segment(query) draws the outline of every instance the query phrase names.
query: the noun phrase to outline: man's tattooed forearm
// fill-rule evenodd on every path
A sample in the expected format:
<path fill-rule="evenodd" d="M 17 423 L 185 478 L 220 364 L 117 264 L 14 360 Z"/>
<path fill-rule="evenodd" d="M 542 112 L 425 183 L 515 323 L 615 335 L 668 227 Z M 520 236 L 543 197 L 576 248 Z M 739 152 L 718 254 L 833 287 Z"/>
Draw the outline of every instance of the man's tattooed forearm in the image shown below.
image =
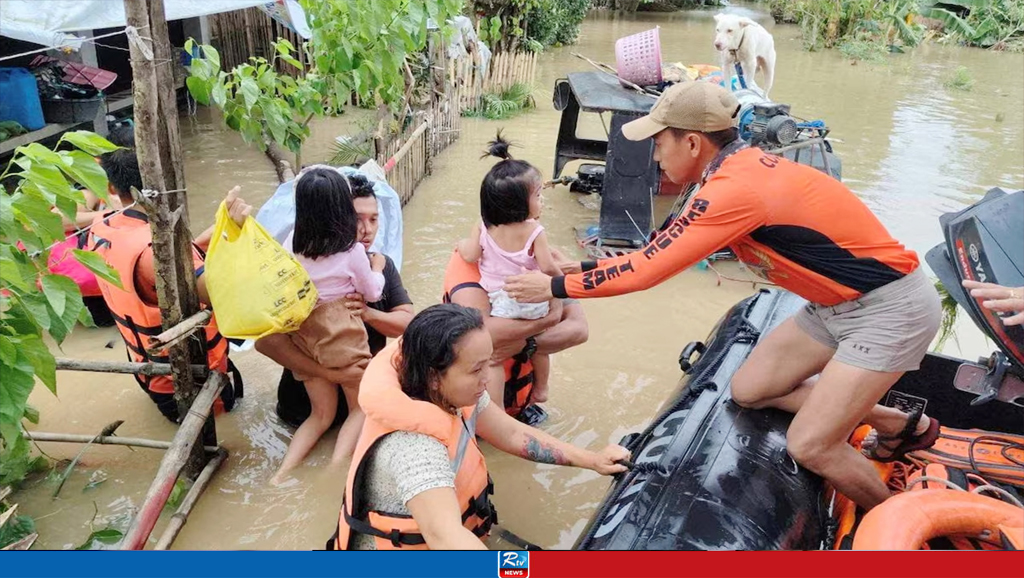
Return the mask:
<path fill-rule="evenodd" d="M 532 436 L 526 434 L 526 440 L 522 449 L 521 455 L 529 460 L 540 463 L 564 465 L 568 465 L 568 461 L 561 450 L 544 444 Z"/>

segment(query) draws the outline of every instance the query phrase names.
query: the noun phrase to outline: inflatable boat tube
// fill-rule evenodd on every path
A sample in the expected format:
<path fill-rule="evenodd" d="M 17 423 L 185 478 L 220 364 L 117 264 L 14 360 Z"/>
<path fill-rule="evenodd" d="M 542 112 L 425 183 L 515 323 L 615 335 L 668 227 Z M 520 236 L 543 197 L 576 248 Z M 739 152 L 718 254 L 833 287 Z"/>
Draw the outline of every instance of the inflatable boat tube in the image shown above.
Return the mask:
<path fill-rule="evenodd" d="M 679 391 L 642 435 L 631 434 L 622 442 L 633 452 L 635 468 L 620 475 L 574 547 L 583 550 L 717 550 L 818 549 L 825 543 L 827 517 L 823 500 L 824 486 L 822 479 L 797 465 L 787 453 L 785 434 L 792 416 L 775 410 L 744 410 L 731 401 L 729 383 L 760 338 L 802 307 L 805 302 L 793 294 L 776 290 L 763 290 L 733 307 L 714 329 L 707 343 L 687 345 L 680 360 L 684 373 Z"/>

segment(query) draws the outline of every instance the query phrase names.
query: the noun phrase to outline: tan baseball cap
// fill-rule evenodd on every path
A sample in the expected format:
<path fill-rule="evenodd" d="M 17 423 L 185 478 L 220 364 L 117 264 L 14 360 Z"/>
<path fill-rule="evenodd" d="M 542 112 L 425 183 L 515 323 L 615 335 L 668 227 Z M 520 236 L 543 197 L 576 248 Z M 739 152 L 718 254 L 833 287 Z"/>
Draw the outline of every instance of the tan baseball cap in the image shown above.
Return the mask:
<path fill-rule="evenodd" d="M 732 93 L 719 85 L 705 81 L 686 81 L 672 86 L 663 92 L 648 115 L 623 125 L 622 131 L 627 140 L 638 141 L 652 137 L 667 127 L 704 132 L 715 132 L 737 126 L 740 104 Z"/>

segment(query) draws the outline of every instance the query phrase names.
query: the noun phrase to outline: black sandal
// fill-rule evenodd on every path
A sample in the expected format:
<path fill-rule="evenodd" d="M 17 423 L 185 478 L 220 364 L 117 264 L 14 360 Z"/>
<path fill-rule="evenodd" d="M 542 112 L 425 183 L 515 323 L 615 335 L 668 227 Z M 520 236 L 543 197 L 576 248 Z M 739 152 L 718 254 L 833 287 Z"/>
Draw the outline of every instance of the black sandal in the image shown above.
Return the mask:
<path fill-rule="evenodd" d="M 909 414 L 906 425 L 900 433 L 894 436 L 884 436 L 878 433 L 876 445 L 868 455 L 869 459 L 883 463 L 893 462 L 903 458 L 907 453 L 928 448 L 935 444 L 940 434 L 940 423 L 934 418 L 930 418 L 928 428 L 920 435 L 913 434 L 923 414 L 923 408 L 918 407 Z M 880 447 L 891 454 L 885 457 L 879 457 L 876 452 Z M 900 440 L 899 444 L 894 447 L 885 446 L 882 442 Z"/>

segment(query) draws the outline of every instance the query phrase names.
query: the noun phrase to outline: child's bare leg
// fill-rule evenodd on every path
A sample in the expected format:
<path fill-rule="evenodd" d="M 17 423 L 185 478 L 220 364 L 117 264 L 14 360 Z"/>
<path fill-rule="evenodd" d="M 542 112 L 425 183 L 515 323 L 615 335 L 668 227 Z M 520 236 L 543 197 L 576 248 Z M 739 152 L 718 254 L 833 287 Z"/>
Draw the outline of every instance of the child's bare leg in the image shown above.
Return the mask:
<path fill-rule="evenodd" d="M 550 363 L 550 357 L 546 354 L 534 354 L 531 359 L 534 371 L 534 386 L 531 395 L 531 400 L 538 403 L 547 401 L 549 389 Z"/>
<path fill-rule="evenodd" d="M 316 444 L 332 423 L 337 411 L 338 386 L 326 380 L 319 378 L 309 378 L 304 383 L 311 402 L 311 414 L 300 426 L 295 432 L 284 459 L 278 471 L 271 482 L 277 484 L 283 481 L 285 475 L 292 469 L 300 464 Z"/>
<path fill-rule="evenodd" d="M 491 400 L 491 403 L 504 410 L 505 373 L 504 367 L 503 363 L 496 363 L 492 361 L 492 363 L 489 368 L 490 375 L 489 375 L 487 387 L 488 394 Z"/>
<path fill-rule="evenodd" d="M 342 385 L 342 390 L 348 406 L 348 415 L 339 430 L 332 458 L 332 465 L 336 465 L 352 456 L 364 422 L 365 415 L 358 403 L 358 397 L 360 378 Z"/>

